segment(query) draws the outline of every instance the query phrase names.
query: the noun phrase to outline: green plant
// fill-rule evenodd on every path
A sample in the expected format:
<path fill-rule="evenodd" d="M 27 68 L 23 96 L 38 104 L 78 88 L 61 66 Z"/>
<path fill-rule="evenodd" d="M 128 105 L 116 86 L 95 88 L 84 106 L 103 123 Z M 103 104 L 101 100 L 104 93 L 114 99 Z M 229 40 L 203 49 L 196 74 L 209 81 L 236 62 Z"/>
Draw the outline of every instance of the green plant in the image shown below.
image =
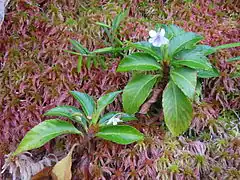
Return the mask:
<path fill-rule="evenodd" d="M 128 42 L 128 46 L 141 51 L 132 53 L 124 57 L 119 64 L 117 71 L 120 72 L 133 72 L 132 78 L 123 90 L 123 107 L 126 112 L 132 114 L 138 112 L 141 106 L 140 113 L 145 113 L 149 110 L 150 106 L 158 100 L 163 91 L 162 101 L 165 123 L 172 134 L 176 136 L 181 134 L 187 130 L 190 125 L 193 115 L 192 103 L 195 99 L 198 90 L 196 90 L 198 78 L 205 78 L 218 77 L 219 73 L 217 69 L 212 66 L 207 57 L 209 55 L 220 49 L 239 46 L 239 43 L 235 43 L 216 47 L 212 47 L 205 45 L 197 45 L 203 38 L 202 36 L 192 32 L 186 32 L 178 26 L 172 25 L 156 25 L 156 31 L 150 31 L 149 33 L 151 37 L 148 42 L 144 41 L 135 43 Z M 152 90 L 152 96 L 146 101 L 151 93 Z"/>
<path fill-rule="evenodd" d="M 106 114 L 102 115 L 104 110 L 107 105 L 113 102 L 116 97 L 121 91 L 112 92 L 102 96 L 95 102 L 92 97 L 84 93 L 79 92 L 75 91 L 70 91 L 70 94 L 81 104 L 82 110 L 79 109 L 73 106 L 58 106 L 48 111 L 43 115 L 48 116 L 59 116 L 67 118 L 72 121 L 81 125 L 78 129 L 68 122 L 58 119 L 52 119 L 46 120 L 36 126 L 29 131 L 22 140 L 16 150 L 12 155 L 15 156 L 21 153 L 35 148 L 39 148 L 52 139 L 60 135 L 65 134 L 76 134 L 80 135 L 84 137 L 89 141 L 95 137 L 99 137 L 120 144 L 129 144 L 138 141 L 143 140 L 143 134 L 136 129 L 130 126 L 126 125 L 117 125 L 118 122 L 125 122 L 133 120 L 137 120 L 135 116 L 120 112 L 110 112 Z"/>
<path fill-rule="evenodd" d="M 121 47 L 123 44 L 119 38 L 119 31 L 120 23 L 127 17 L 129 13 L 129 9 L 128 9 L 123 12 L 122 12 L 115 16 L 111 25 L 108 25 L 104 23 L 100 22 L 96 22 L 96 24 L 100 25 L 103 29 L 107 36 L 109 40 L 109 42 L 105 41 L 106 46 L 119 47 Z"/>
<path fill-rule="evenodd" d="M 233 78 L 239 78 L 240 76 L 240 65 L 238 64 L 236 64 L 235 68 L 235 72 L 234 70 L 231 74 L 230 72 L 230 77 Z M 240 61 L 240 56 L 236 56 L 238 57 L 234 57 L 227 60 L 228 63 L 237 62 L 235 61 Z M 232 47 L 240 46 L 240 43 L 234 43 L 235 46 Z"/>
<path fill-rule="evenodd" d="M 119 26 L 122 20 L 128 15 L 129 11 L 130 10 L 127 10 L 115 16 L 111 25 L 108 25 L 104 23 L 100 22 L 96 22 L 96 24 L 100 25 L 103 29 L 107 36 L 109 41 L 104 41 L 104 44 L 109 47 L 97 49 L 93 51 L 90 51 L 86 48 L 79 42 L 75 40 L 70 40 L 71 45 L 72 43 L 73 49 L 76 51 L 71 51 L 67 50 L 65 51 L 78 56 L 79 56 L 78 61 L 77 67 L 77 71 L 80 73 L 83 62 L 83 57 L 86 57 L 86 62 L 87 68 L 90 68 L 91 64 L 93 63 L 95 67 L 97 67 L 99 63 L 104 70 L 106 68 L 105 57 L 101 55 L 107 53 L 109 53 L 116 55 L 121 51 L 126 49 L 128 49 L 123 47 L 123 44 L 119 38 Z"/>

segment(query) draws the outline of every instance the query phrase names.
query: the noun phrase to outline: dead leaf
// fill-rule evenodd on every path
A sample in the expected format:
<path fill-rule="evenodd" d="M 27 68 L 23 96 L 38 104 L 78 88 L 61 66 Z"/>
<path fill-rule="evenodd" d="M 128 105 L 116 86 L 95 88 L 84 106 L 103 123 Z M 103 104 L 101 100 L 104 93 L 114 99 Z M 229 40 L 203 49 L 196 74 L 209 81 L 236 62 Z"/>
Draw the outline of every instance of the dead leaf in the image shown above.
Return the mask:
<path fill-rule="evenodd" d="M 53 168 L 52 165 L 51 167 L 47 167 L 42 170 L 36 174 L 30 179 L 32 180 L 51 180 L 51 172 Z"/>
<path fill-rule="evenodd" d="M 143 114 L 147 114 L 147 113 L 149 110 L 152 104 L 155 104 L 153 103 L 157 102 L 158 98 L 159 98 L 160 94 L 162 91 L 162 89 L 157 87 L 153 89 L 153 92 L 151 98 L 149 99 L 142 105 L 139 113 Z"/>
<path fill-rule="evenodd" d="M 74 144 L 69 152 L 67 156 L 60 161 L 53 167 L 51 175 L 52 175 L 53 180 L 71 180 L 72 176 L 71 168 L 72 164 L 72 153 L 74 149 L 77 145 L 80 145 L 78 144 Z"/>

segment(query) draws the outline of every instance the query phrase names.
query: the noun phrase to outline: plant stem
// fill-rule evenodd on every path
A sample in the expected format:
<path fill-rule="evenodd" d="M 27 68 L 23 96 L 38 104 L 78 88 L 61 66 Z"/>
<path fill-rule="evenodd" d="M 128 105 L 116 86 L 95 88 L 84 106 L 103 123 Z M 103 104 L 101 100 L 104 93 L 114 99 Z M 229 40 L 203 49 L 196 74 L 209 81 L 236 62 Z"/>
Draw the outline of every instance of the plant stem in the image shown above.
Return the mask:
<path fill-rule="evenodd" d="M 169 80 L 169 76 L 170 70 L 169 61 L 164 61 L 162 62 L 163 68 L 163 74 L 162 83 L 160 83 L 160 86 L 164 89 L 167 84 Z"/>
<path fill-rule="evenodd" d="M 152 92 L 153 92 L 150 98 L 141 106 L 140 113 L 143 114 L 147 114 L 147 113 L 149 110 L 152 104 L 153 104 L 159 100 L 160 96 L 165 88 L 168 82 L 169 78 L 169 72 L 170 70 L 168 61 L 163 61 L 162 68 L 163 66 L 163 75 L 162 79 L 155 87 Z"/>

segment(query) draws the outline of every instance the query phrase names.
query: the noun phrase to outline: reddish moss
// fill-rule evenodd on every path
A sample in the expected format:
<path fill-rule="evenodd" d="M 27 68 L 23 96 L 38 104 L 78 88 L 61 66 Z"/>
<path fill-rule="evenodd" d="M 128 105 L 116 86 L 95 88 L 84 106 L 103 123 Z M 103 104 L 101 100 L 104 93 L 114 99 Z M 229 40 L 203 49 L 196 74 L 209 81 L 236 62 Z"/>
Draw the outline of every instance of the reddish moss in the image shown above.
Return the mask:
<path fill-rule="evenodd" d="M 120 34 L 122 40 L 147 40 L 148 31 L 156 23 L 174 23 L 182 27 L 186 30 L 197 32 L 204 35 L 205 39 L 202 43 L 214 46 L 222 44 L 240 41 L 240 30 L 237 15 L 239 8 L 237 1 L 229 1 L 223 2 L 219 0 L 209 1 L 197 0 L 192 3 L 184 3 L 178 0 L 169 3 L 138 0 L 132 0 L 115 3 L 108 3 L 108 1 L 79 1 L 75 0 L 49 1 L 36 0 L 35 2 L 13 1 L 11 7 L 8 11 L 0 35 L 0 81 L 1 85 L 0 94 L 0 129 L 1 152 L 12 151 L 29 129 L 43 120 L 42 114 L 51 108 L 61 104 L 66 104 L 79 106 L 68 93 L 69 90 L 83 91 L 97 97 L 106 92 L 123 88 L 129 78 L 128 74 L 121 74 L 115 72 L 119 59 L 106 58 L 110 68 L 104 71 L 100 68 L 82 69 L 81 73 L 76 73 L 77 57 L 63 51 L 70 48 L 69 39 L 75 39 L 91 50 L 106 46 L 102 43 L 105 38 L 103 31 L 94 23 L 98 21 L 109 23 L 115 14 L 128 7 L 130 8 L 130 17 L 126 18 L 121 26 Z M 161 150 L 159 146 L 163 144 L 162 140 L 165 133 L 160 127 L 163 118 L 158 115 L 151 117 L 139 116 L 140 121 L 134 126 L 149 136 L 142 144 L 137 145 L 138 150 L 132 145 L 126 147 L 100 141 L 94 142 L 96 154 L 90 157 L 79 153 L 79 164 L 75 165 L 78 169 L 73 173 L 90 178 L 89 162 L 94 165 L 92 176 L 108 178 L 112 175 L 123 179 L 130 176 L 140 177 L 144 176 L 150 179 L 156 175 L 155 159 L 161 157 Z M 192 129 L 197 133 L 209 126 L 212 119 L 217 119 L 223 109 L 240 109 L 239 93 L 240 83 L 239 79 L 229 79 L 229 73 L 237 70 L 238 63 L 225 63 L 227 58 L 240 55 L 239 48 L 229 50 L 222 50 L 219 54 L 211 56 L 211 60 L 221 72 L 221 77 L 207 80 L 203 82 L 204 102 L 201 106 L 195 105 L 196 115 L 192 124 Z M 193 168 L 183 167 L 179 177 L 195 177 Z M 121 99 L 117 99 L 113 104 L 109 106 L 107 110 L 121 110 Z M 74 136 L 68 136 L 69 142 L 82 141 Z M 237 152 L 234 145 L 234 155 L 231 148 L 227 149 L 235 159 Z M 166 152 L 170 160 L 174 159 L 171 152 Z M 235 161 L 227 160 L 230 167 Z M 227 161 L 219 158 L 218 163 Z M 220 173 L 226 172 L 225 166 Z M 234 168 L 229 174 L 235 174 Z M 73 19 L 72 25 L 68 19 Z M 167 170 L 162 171 L 169 175 Z M 144 167 L 146 163 L 151 165 Z M 213 178 L 219 175 L 213 174 Z"/>

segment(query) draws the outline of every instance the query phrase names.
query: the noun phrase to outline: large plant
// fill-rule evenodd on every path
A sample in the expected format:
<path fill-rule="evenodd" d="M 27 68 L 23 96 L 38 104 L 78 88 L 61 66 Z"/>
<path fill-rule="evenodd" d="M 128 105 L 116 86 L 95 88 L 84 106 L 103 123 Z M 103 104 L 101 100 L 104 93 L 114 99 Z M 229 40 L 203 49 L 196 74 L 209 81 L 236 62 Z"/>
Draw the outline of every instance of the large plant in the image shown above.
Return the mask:
<path fill-rule="evenodd" d="M 193 115 L 192 103 L 196 95 L 197 90 L 199 87 L 198 78 L 204 78 L 217 77 L 220 73 L 211 64 L 206 56 L 214 53 L 219 49 L 239 46 L 239 43 L 232 44 L 216 47 L 212 47 L 205 45 L 197 45 L 204 38 L 200 35 L 192 32 L 187 32 L 175 25 L 158 25 L 155 30 L 151 30 L 149 33 L 150 37 L 149 41 L 146 41 L 134 43 L 129 42 L 129 46 L 141 51 L 129 54 L 122 59 L 117 70 L 119 72 L 132 72 L 132 78 L 124 88 L 122 97 L 124 110 L 128 113 L 133 114 L 139 111 L 141 106 L 140 112 L 145 113 L 149 110 L 150 105 L 159 100 L 162 90 L 162 104 L 165 122 L 172 134 L 176 136 L 181 134 L 187 130 L 190 125 Z M 150 95 L 152 91 L 152 96 L 145 102 Z"/>
<path fill-rule="evenodd" d="M 105 107 L 109 104 L 113 102 L 116 97 L 121 91 L 112 92 L 105 95 L 101 97 L 95 102 L 92 97 L 84 93 L 79 92 L 75 91 L 70 91 L 70 94 L 81 104 L 82 110 L 79 109 L 73 106 L 58 106 L 48 111 L 43 115 L 48 116 L 59 116 L 67 118 L 72 121 L 80 125 L 78 129 L 72 124 L 63 120 L 58 119 L 54 119 L 46 120 L 36 126 L 29 131 L 22 140 L 16 150 L 12 155 L 15 156 L 21 153 L 35 148 L 39 148 L 52 139 L 63 134 L 77 134 L 83 136 L 88 142 L 95 137 L 99 137 L 120 144 L 129 144 L 138 141 L 143 140 L 143 134 L 136 129 L 128 125 L 117 125 L 117 123 L 125 122 L 133 120 L 136 120 L 135 116 L 120 112 L 112 112 L 105 114 L 103 114 Z"/>

